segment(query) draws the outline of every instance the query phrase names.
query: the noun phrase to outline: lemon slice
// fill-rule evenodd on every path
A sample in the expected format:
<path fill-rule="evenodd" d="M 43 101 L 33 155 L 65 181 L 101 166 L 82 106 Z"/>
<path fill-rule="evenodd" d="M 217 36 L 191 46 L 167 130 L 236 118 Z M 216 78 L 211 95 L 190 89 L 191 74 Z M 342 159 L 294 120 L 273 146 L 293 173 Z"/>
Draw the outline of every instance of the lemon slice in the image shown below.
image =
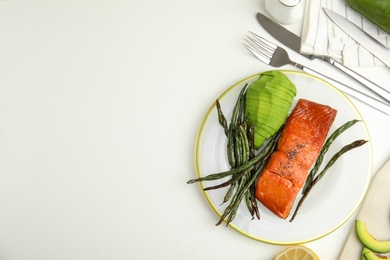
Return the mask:
<path fill-rule="evenodd" d="M 319 260 L 319 257 L 310 249 L 302 245 L 295 245 L 297 246 L 292 246 L 285 249 L 275 256 L 274 260 Z"/>

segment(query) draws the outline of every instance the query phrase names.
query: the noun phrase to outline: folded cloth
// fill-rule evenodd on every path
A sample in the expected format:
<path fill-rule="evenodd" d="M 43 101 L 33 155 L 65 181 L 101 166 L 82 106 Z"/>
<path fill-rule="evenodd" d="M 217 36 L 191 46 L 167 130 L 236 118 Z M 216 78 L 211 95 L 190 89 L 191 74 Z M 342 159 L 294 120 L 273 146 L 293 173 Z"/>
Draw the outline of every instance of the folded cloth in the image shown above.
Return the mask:
<path fill-rule="evenodd" d="M 333 11 L 346 18 L 361 28 L 367 33 L 390 49 L 390 36 L 348 6 L 344 0 L 306 0 L 306 11 L 303 19 L 301 52 L 305 54 L 316 55 L 326 55 L 331 57 L 349 67 L 354 67 L 385 66 L 384 64 L 335 25 L 326 15 L 322 8 L 324 7 Z"/>

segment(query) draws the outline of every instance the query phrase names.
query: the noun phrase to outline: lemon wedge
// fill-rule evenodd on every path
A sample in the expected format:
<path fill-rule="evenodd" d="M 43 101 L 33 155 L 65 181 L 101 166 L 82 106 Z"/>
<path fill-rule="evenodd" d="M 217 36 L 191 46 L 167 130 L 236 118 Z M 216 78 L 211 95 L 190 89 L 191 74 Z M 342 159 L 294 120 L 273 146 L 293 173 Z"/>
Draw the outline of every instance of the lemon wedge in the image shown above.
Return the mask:
<path fill-rule="evenodd" d="M 294 245 L 296 246 L 292 246 L 285 249 L 275 256 L 274 260 L 319 260 L 319 257 L 310 249 L 302 245 Z"/>

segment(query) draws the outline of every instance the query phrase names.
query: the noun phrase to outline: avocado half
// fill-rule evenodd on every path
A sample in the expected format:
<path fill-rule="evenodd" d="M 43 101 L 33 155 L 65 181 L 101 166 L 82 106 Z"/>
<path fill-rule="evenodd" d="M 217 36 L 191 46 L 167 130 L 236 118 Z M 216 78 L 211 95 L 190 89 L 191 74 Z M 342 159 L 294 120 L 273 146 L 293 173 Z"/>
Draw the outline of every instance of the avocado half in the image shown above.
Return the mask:
<path fill-rule="evenodd" d="M 380 253 L 385 253 L 390 252 L 390 240 L 388 241 L 380 241 L 375 239 L 367 230 L 365 222 L 364 222 L 360 220 L 356 220 L 355 224 L 357 235 L 364 246 L 373 251 Z"/>

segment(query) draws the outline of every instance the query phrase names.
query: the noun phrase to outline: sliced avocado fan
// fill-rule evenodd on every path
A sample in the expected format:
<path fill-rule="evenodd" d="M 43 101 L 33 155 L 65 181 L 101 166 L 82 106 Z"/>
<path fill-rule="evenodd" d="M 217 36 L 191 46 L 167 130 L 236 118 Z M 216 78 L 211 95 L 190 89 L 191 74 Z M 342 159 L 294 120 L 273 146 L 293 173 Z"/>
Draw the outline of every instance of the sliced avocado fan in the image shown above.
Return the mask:
<path fill-rule="evenodd" d="M 249 122 L 254 124 L 255 128 L 255 148 L 259 149 L 266 140 L 276 133 L 286 120 L 293 100 L 296 94 L 296 87 L 282 71 L 273 70 L 262 73 L 258 79 L 256 80 L 248 87 L 246 95 L 246 115 Z"/>

